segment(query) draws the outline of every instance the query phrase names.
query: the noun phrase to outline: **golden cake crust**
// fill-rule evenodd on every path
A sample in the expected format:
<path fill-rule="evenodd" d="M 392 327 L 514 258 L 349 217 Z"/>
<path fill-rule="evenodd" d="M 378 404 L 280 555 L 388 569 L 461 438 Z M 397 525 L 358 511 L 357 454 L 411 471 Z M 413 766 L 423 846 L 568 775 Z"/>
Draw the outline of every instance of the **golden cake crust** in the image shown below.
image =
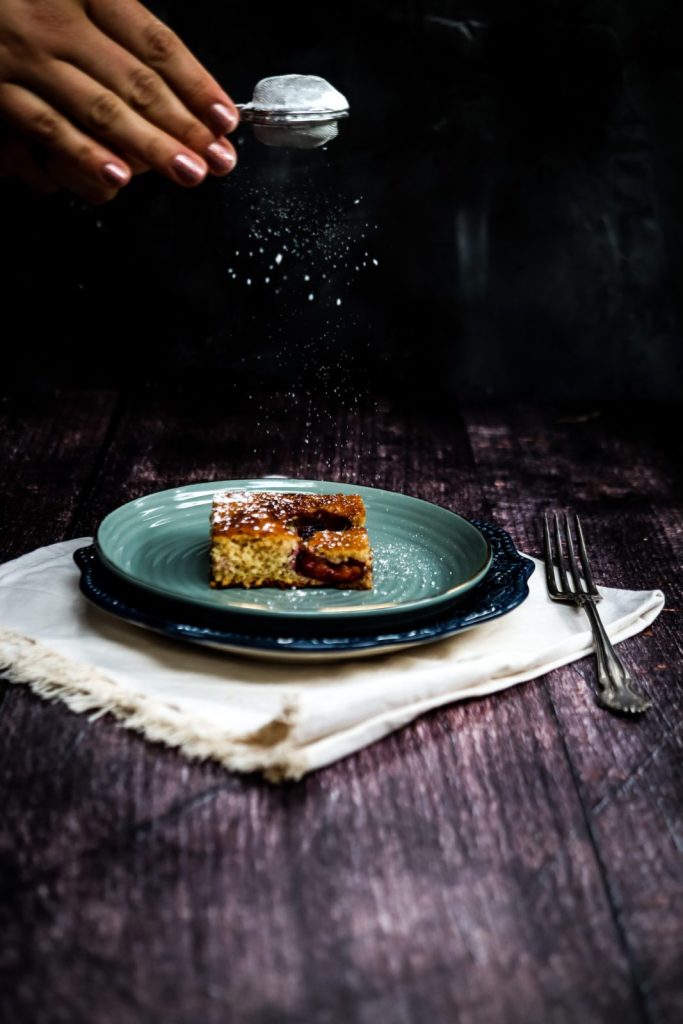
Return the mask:
<path fill-rule="evenodd" d="M 258 534 L 291 531 L 298 519 L 322 514 L 347 519 L 351 527 L 365 527 L 366 516 L 364 504 L 360 496 L 340 494 L 325 495 L 279 492 L 244 492 L 226 492 L 214 496 L 211 519 L 213 535 L 227 535 L 235 531 Z"/>

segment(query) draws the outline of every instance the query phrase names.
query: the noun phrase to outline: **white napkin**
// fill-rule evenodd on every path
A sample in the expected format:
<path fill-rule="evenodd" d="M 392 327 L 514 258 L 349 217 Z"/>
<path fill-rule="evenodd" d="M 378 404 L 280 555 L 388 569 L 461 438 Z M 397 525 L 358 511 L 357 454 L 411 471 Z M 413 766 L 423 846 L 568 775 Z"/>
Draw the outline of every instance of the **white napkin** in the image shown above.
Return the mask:
<path fill-rule="evenodd" d="M 392 654 L 348 662 L 279 663 L 251 660 L 177 642 L 125 623 L 89 605 L 78 589 L 79 574 L 71 554 L 90 541 L 88 537 L 44 547 L 0 567 L 0 668 L 12 682 L 27 684 L 43 697 L 63 699 L 74 711 L 114 714 L 123 724 L 196 757 L 212 758 L 237 771 L 260 771 L 273 780 L 296 778 L 354 752 L 436 706 L 497 691 L 541 675 L 588 653 L 592 646 L 586 614 L 548 600 L 542 570 L 531 576 L 529 599 L 506 616 L 445 640 Z M 665 604 L 660 590 L 639 592 L 602 588 L 601 613 L 611 638 L 617 642 L 638 633 L 654 620 Z"/>

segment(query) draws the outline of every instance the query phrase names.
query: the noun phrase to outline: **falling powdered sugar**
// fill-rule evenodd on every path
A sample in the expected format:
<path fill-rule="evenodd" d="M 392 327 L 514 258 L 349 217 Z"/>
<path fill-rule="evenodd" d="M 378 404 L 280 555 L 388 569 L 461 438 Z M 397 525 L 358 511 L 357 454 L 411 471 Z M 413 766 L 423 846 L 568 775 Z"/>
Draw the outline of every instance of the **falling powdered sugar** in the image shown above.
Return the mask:
<path fill-rule="evenodd" d="M 290 413 L 300 474 L 321 473 L 321 458 L 325 465 L 322 476 L 342 480 L 347 469 L 347 447 L 338 441 L 337 415 L 371 407 L 363 356 L 373 346 L 376 328 L 367 317 L 368 296 L 373 295 L 380 262 L 376 249 L 379 226 L 365 209 L 365 196 L 319 187 L 319 176 L 310 173 L 293 178 L 288 174 L 264 176 L 263 182 L 241 182 L 242 234 L 233 227 L 233 236 L 224 256 L 229 293 L 235 295 L 234 307 L 238 306 L 237 290 L 250 291 L 251 331 L 258 340 L 254 347 L 243 345 L 238 356 L 241 368 L 234 381 L 243 380 L 246 367 L 259 394 L 253 438 L 253 455 L 260 460 L 279 450 L 280 441 L 271 410 L 284 405 Z M 273 462 L 270 469 L 280 471 L 280 462 Z"/>

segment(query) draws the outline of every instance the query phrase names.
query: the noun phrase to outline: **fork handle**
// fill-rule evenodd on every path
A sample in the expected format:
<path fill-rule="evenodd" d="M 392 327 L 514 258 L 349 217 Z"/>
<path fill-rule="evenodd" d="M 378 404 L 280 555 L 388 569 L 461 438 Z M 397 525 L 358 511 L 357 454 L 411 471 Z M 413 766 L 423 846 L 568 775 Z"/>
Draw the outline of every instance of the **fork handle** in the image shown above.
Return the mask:
<path fill-rule="evenodd" d="M 598 665 L 598 680 L 602 689 L 612 692 L 624 692 L 630 679 L 628 672 L 616 652 L 610 640 L 594 601 L 587 597 L 581 604 L 588 616 L 592 629 Z"/>

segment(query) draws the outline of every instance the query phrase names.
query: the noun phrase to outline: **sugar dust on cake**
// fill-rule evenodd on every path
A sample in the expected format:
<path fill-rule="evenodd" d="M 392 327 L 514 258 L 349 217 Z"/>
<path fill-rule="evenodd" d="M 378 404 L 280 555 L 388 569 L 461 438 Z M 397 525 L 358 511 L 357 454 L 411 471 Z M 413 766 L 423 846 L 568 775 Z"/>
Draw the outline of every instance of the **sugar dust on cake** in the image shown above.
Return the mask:
<path fill-rule="evenodd" d="M 261 587 L 297 588 L 326 587 L 361 590 L 371 589 L 373 557 L 366 525 L 366 511 L 362 497 L 352 494 L 318 494 L 275 492 L 226 491 L 214 494 L 211 514 L 210 585 L 215 588 L 240 587 L 247 589 Z"/>

